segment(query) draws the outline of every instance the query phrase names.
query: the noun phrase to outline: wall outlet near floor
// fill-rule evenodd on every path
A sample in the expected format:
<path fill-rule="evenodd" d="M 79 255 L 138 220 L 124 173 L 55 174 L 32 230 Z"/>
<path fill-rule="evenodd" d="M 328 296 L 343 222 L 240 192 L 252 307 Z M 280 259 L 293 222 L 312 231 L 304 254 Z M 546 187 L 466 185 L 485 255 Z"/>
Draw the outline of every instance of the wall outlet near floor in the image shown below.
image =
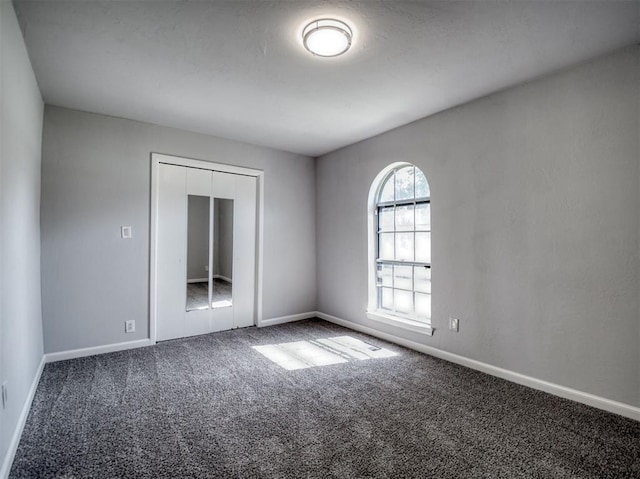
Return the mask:
<path fill-rule="evenodd" d="M 4 382 L 3 382 L 1 387 L 1 391 L 2 409 L 6 409 L 7 404 L 8 400 L 8 382 L 6 381 Z"/>
<path fill-rule="evenodd" d="M 459 318 L 449 317 L 449 330 L 456 332 L 460 331 L 459 330 Z"/>
<path fill-rule="evenodd" d="M 127 320 L 129 321 L 125 321 L 125 333 L 130 333 L 135 332 L 135 320 Z"/>

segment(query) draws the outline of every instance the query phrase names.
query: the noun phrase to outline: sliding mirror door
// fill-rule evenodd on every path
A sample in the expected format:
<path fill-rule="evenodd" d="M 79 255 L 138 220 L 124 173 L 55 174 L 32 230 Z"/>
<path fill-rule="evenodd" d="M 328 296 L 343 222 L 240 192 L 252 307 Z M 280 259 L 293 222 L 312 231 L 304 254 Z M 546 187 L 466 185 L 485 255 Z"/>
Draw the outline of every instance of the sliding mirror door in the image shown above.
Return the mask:
<path fill-rule="evenodd" d="M 212 171 L 192 168 L 184 168 L 186 172 L 185 192 L 183 199 L 187 204 L 187 228 L 181 232 L 186 242 L 186 261 L 179 272 L 185 284 L 186 293 L 182 301 L 182 316 L 184 336 L 203 334 L 209 332 L 211 290 L 210 292 L 211 251 L 211 236 L 213 225 L 211 218 L 211 210 L 212 196 L 211 191 Z"/>
<path fill-rule="evenodd" d="M 256 177 L 159 163 L 157 229 L 157 339 L 162 340 L 254 325 L 256 282 Z"/>

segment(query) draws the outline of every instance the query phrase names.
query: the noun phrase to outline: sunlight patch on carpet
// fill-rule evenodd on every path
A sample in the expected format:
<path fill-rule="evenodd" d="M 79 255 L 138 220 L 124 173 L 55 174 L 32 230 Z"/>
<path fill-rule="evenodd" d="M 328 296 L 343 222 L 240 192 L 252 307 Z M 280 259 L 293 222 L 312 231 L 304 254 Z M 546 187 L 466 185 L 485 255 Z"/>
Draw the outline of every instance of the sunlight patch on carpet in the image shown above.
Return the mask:
<path fill-rule="evenodd" d="M 345 363 L 350 361 L 376 359 L 398 356 L 398 353 L 370 344 L 349 336 L 339 336 L 339 337 L 257 346 L 253 346 L 252 348 L 286 370 L 294 370 Z"/>

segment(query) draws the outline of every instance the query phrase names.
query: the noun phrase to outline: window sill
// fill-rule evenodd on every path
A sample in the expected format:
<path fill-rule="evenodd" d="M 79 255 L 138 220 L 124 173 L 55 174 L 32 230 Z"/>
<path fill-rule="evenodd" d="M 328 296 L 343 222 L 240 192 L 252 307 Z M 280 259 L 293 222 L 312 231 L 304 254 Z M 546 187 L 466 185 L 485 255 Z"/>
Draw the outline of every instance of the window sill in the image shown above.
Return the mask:
<path fill-rule="evenodd" d="M 367 318 L 376 321 L 425 335 L 432 336 L 435 330 L 429 326 L 429 325 L 408 319 L 383 313 L 379 311 L 366 311 Z"/>

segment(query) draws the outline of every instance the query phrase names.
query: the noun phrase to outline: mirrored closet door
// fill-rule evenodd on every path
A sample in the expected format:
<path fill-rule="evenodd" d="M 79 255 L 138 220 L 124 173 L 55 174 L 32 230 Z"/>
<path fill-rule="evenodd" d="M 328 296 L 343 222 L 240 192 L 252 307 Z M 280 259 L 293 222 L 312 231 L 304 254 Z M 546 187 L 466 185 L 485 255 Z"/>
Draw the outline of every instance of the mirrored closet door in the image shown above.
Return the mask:
<path fill-rule="evenodd" d="M 254 325 L 256 262 L 256 177 L 160 163 L 158 174 L 158 187 L 156 253 L 157 289 L 156 294 L 157 340 L 164 340 Z"/>

